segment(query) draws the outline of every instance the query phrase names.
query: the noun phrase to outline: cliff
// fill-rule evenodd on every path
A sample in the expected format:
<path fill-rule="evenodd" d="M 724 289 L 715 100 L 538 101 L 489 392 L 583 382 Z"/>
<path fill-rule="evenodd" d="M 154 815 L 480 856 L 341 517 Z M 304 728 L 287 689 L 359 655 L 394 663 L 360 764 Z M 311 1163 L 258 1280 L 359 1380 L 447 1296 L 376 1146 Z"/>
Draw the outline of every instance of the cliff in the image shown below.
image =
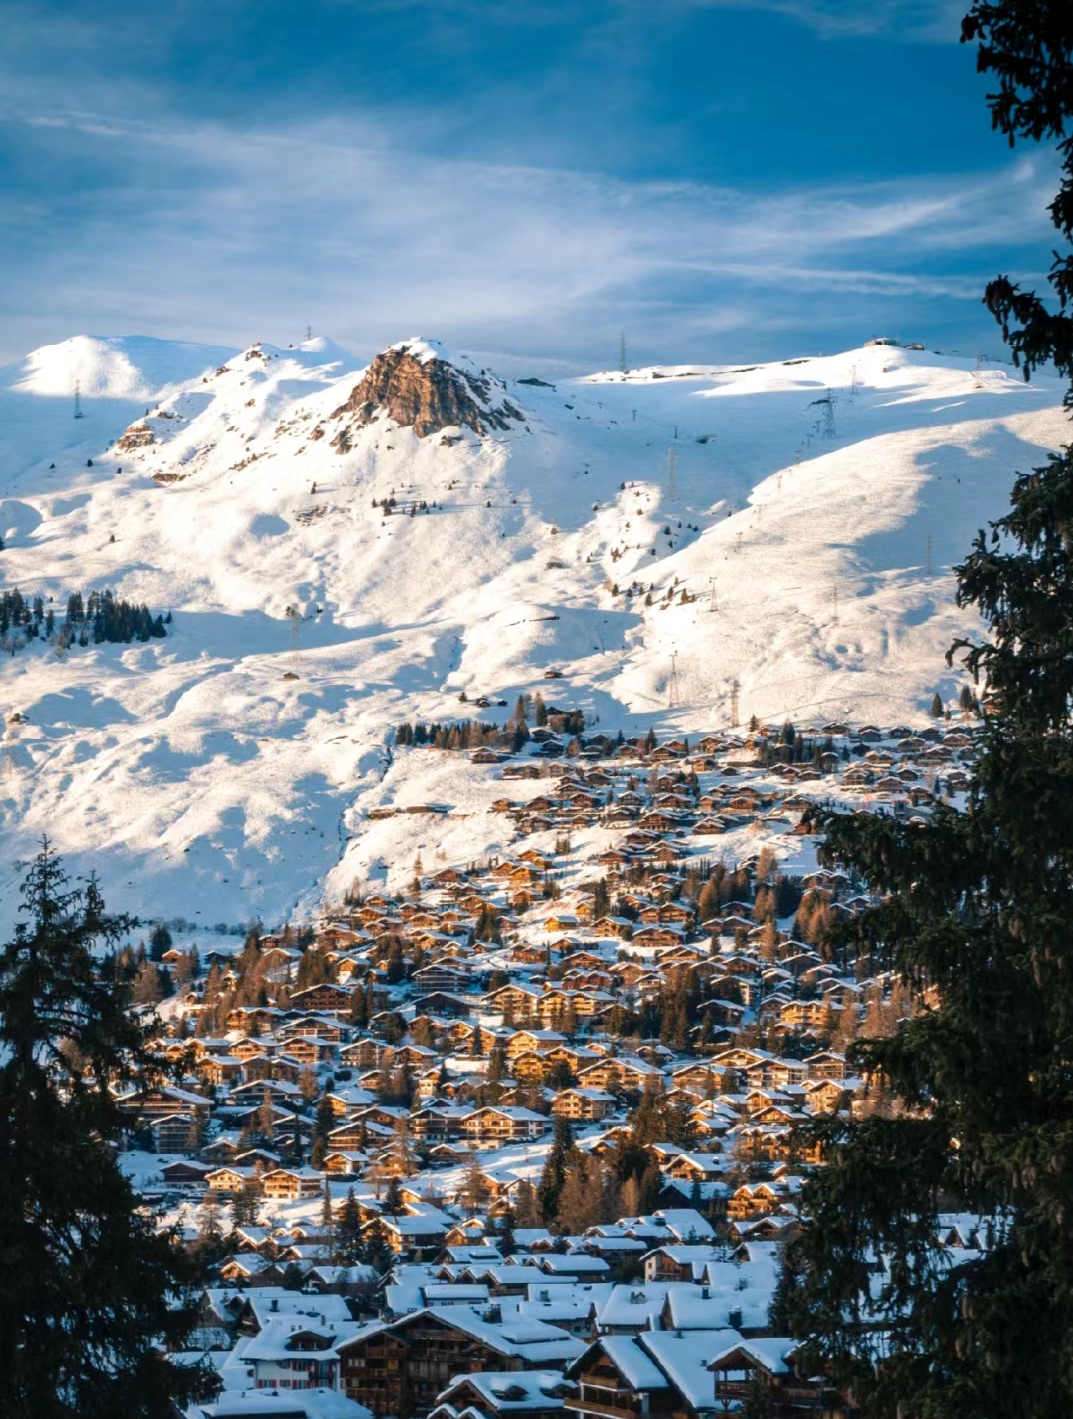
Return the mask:
<path fill-rule="evenodd" d="M 513 422 L 524 422 L 524 415 L 505 398 L 503 386 L 482 371 L 466 370 L 440 357 L 430 346 L 416 341 L 393 347 L 377 355 L 345 403 L 333 412 L 332 418 L 346 418 L 349 425 L 367 425 L 382 412 L 399 425 L 412 427 L 420 439 L 449 427 L 467 426 L 482 436 L 491 429 L 507 431 Z M 332 442 L 343 452 L 349 445 L 345 426 Z"/>

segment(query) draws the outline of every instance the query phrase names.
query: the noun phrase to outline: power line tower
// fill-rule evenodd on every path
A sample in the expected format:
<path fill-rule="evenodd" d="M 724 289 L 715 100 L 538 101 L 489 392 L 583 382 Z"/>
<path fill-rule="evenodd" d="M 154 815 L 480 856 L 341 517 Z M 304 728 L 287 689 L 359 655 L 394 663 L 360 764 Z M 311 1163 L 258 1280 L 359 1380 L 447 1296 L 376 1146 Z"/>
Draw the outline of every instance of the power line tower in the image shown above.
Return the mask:
<path fill-rule="evenodd" d="M 714 576 L 709 576 L 710 594 L 710 599 L 709 612 L 714 613 L 717 611 L 716 580 Z"/>
<path fill-rule="evenodd" d="M 80 382 L 76 380 L 74 386 L 74 413 L 73 417 L 77 420 L 85 417 L 81 407 L 80 390 Z"/>
<path fill-rule="evenodd" d="M 855 399 L 858 389 L 857 370 L 857 366 L 855 363 L 851 369 L 851 382 L 850 395 L 851 399 Z"/>
<path fill-rule="evenodd" d="M 296 669 L 297 663 L 297 656 L 299 648 L 299 630 L 301 618 L 299 607 L 293 603 L 286 606 L 285 615 L 289 620 L 291 625 L 290 647 L 292 664 Z"/>
<path fill-rule="evenodd" d="M 732 681 L 730 686 L 731 702 L 731 728 L 739 728 L 740 720 L 740 681 L 735 677 Z"/>
<path fill-rule="evenodd" d="M 678 454 L 676 449 L 669 446 L 666 455 L 667 479 L 667 497 L 669 503 L 677 500 L 678 495 L 677 472 Z"/>
<path fill-rule="evenodd" d="M 673 651 L 671 657 L 672 666 L 669 684 L 669 708 L 673 709 L 680 705 L 680 684 L 677 669 L 677 651 Z"/>
<path fill-rule="evenodd" d="M 811 402 L 808 407 L 817 407 L 820 411 L 820 417 L 816 422 L 815 429 L 816 433 L 831 439 L 836 438 L 836 430 L 834 414 L 834 396 L 829 390 L 824 396 Z"/>
<path fill-rule="evenodd" d="M 629 366 L 627 356 L 627 345 L 624 331 L 620 336 L 620 342 L 619 365 L 621 371 L 624 375 L 629 373 Z"/>
<path fill-rule="evenodd" d="M 311 325 L 307 324 L 306 340 L 309 341 L 312 339 L 312 329 Z"/>

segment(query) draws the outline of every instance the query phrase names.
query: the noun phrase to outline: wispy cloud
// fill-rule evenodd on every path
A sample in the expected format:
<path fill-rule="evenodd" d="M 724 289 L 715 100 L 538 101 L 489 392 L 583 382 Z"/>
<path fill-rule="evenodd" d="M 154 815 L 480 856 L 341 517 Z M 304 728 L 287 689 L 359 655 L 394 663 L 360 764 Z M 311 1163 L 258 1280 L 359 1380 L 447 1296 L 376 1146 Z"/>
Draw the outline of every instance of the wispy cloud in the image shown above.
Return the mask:
<path fill-rule="evenodd" d="M 970 0 L 873 0 L 865 6 L 857 0 L 664 0 L 672 7 L 698 10 L 723 9 L 765 11 L 790 17 L 824 37 L 835 38 L 887 35 L 903 40 L 947 43 L 958 38 L 962 16 L 968 11 Z M 623 4 L 630 6 L 643 0 L 622 0 Z"/>
<path fill-rule="evenodd" d="M 89 144 L 100 167 L 95 191 L 80 193 L 80 238 L 76 245 L 63 240 L 63 199 L 34 221 L 41 239 L 18 256 L 24 275 L 56 310 L 77 310 L 100 329 L 144 328 L 216 339 L 280 338 L 311 323 L 361 347 L 419 328 L 486 345 L 513 343 L 524 330 L 533 348 L 575 348 L 588 334 L 603 344 L 624 324 L 654 345 L 672 329 L 708 332 L 760 328 L 783 305 L 783 323 L 795 327 L 808 307 L 857 295 L 969 301 L 979 297 L 980 281 L 944 268 L 945 256 L 1036 239 L 1044 233 L 1045 172 L 1023 162 L 1000 173 L 757 193 L 703 184 L 629 181 L 587 172 L 430 157 L 401 144 L 374 119 L 360 125 L 330 121 L 276 129 L 156 124 L 72 111 L 32 114 L 16 119 L 45 137 L 66 126 Z"/>
<path fill-rule="evenodd" d="M 740 28 L 731 52 L 732 19 L 754 12 L 794 50 L 837 52 L 839 38 L 913 39 L 956 35 L 955 7 L 938 0 L 692 0 L 595 0 L 586 8 L 568 0 L 441 0 L 312 0 L 289 61 L 290 9 L 279 0 L 239 0 L 227 7 L 189 0 L 159 13 L 119 0 L 62 18 L 57 0 L 7 0 L 6 50 L 0 53 L 0 154 L 7 186 L 0 212 L 0 360 L 76 330 L 135 331 L 229 343 L 257 336 L 286 343 L 311 324 L 363 352 L 418 328 L 470 346 L 605 360 L 623 328 L 648 358 L 750 357 L 771 349 L 780 332 L 811 330 L 817 343 L 853 338 L 891 322 L 954 331 L 983 323 L 977 304 L 984 280 L 1024 247 L 1037 266 L 1049 235 L 1044 209 L 1053 176 L 1046 159 L 1013 162 L 996 146 L 996 167 L 902 175 L 884 159 L 808 179 L 798 162 L 824 146 L 809 134 L 773 177 L 772 163 L 801 116 L 799 99 L 780 110 L 764 65 L 737 91 L 714 76 L 727 54 L 752 56 L 756 29 Z M 698 15 L 697 38 L 713 58 L 680 106 L 673 86 Z M 768 158 L 750 166 L 749 132 L 774 107 L 777 121 L 755 148 Z M 379 24 L 374 56 L 359 47 L 365 31 Z M 719 165 L 710 152 L 747 158 Z M 486 139 L 500 117 L 506 137 Z"/>

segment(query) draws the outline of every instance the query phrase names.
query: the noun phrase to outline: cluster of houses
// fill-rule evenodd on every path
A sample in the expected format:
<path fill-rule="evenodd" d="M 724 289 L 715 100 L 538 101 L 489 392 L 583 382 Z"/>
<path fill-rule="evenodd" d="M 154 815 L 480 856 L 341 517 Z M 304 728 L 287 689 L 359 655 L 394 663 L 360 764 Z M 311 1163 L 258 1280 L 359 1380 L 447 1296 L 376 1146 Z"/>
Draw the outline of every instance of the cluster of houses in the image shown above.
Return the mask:
<path fill-rule="evenodd" d="M 746 737 L 723 733 L 669 740 L 649 748 L 642 739 L 616 743 L 603 734 L 587 738 L 576 757 L 562 760 L 563 742 L 552 735 L 541 744 L 538 755 L 523 758 L 488 749 L 476 750 L 471 757 L 482 764 L 503 760 L 502 779 L 540 782 L 533 795 L 520 799 L 504 795 L 491 806 L 511 816 L 522 835 L 599 826 L 628 830 L 622 846 L 600 859 L 606 866 L 622 868 L 635 856 L 649 857 L 665 837 L 712 838 L 747 825 L 773 832 L 802 831 L 801 817 L 815 805 L 817 784 L 826 796 L 835 790 L 906 815 L 941 793 L 961 793 L 970 785 L 975 736 L 971 726 L 881 729 L 867 724 L 851 732 L 845 723 L 831 722 L 794 731 L 793 742 L 784 746 L 776 732 L 762 727 Z M 792 743 L 813 745 L 810 758 L 795 762 Z M 782 760 L 770 753 L 775 746 L 788 751 Z M 664 852 L 665 861 L 676 861 L 682 854 Z M 553 748 L 553 762 L 541 762 Z"/>
<path fill-rule="evenodd" d="M 132 1139 L 158 1156 L 148 1190 L 162 1209 L 245 1207 L 205 1309 L 224 1392 L 203 1411 L 212 1418 L 263 1412 L 333 1419 L 344 1414 L 455 1419 L 574 1410 L 595 1419 L 731 1413 L 761 1393 L 772 1416 L 849 1413 L 822 1377 L 803 1372 L 792 1340 L 772 1333 L 769 1318 L 783 1241 L 796 1225 L 802 1180 L 823 1160 L 801 1128 L 819 1114 L 863 1112 L 875 1106 L 874 1082 L 854 1076 L 840 1045 L 891 999 L 891 983 L 794 936 L 793 920 L 761 911 L 757 853 L 735 865 L 742 896 L 706 910 L 696 859 L 709 837 L 745 828 L 801 840 L 817 800 L 868 800 L 909 816 L 970 782 L 973 736 L 969 729 L 890 730 L 824 725 L 815 732 L 827 746 L 805 763 L 772 752 L 774 734 L 650 744 L 585 741 L 576 757 L 560 758 L 538 739 L 507 761 L 484 749 L 473 756 L 533 796 L 495 799 L 519 834 L 510 858 L 436 869 L 401 894 L 373 893 L 313 927 L 302 949 L 290 933 L 260 937 L 254 1001 L 232 954 L 208 953 L 209 979 L 187 981 L 155 1048 L 160 1076 L 128 1100 Z M 681 1136 L 643 1140 L 659 1185 L 646 1215 L 601 1222 L 570 1236 L 506 1221 L 537 1182 L 561 1119 L 582 1153 L 607 1162 L 633 1138 L 634 1117 L 646 1097 L 675 1112 Z M 814 866 L 795 879 L 797 893 L 844 917 L 868 904 L 842 873 Z M 382 1248 L 379 1268 L 341 1263 L 335 1229 L 344 1195 L 365 1238 Z M 659 1026 L 672 982 L 689 992 L 689 1011 L 671 1032 Z M 596 828 L 602 832 L 581 868 L 560 835 Z M 975 1248 L 982 1239 L 955 1218 L 947 1244 Z M 314 984 L 299 985 L 309 950 L 319 961 Z M 296 1408 L 271 1407 L 282 1391 Z"/>
<path fill-rule="evenodd" d="M 636 1238 L 643 1251 L 643 1269 L 634 1281 L 617 1281 L 608 1262 L 581 1250 L 562 1251 L 560 1241 L 542 1228 L 518 1229 L 510 1255 L 504 1257 L 496 1237 L 444 1245 L 436 1262 L 400 1261 L 366 1290 L 363 1306 L 321 1284 L 293 1290 L 265 1281 L 210 1287 L 203 1300 L 203 1337 L 225 1388 L 217 1401 L 197 1408 L 207 1416 L 285 1414 L 310 1419 L 367 1419 L 370 1415 L 429 1415 L 433 1419 L 495 1419 L 513 1414 L 616 1419 L 661 1413 L 703 1419 L 740 1411 L 747 1402 L 780 1419 L 854 1415 L 851 1402 L 805 1362 L 801 1345 L 772 1331 L 769 1319 L 780 1273 L 778 1242 L 720 1243 L 710 1222 L 692 1209 L 667 1209 L 591 1231 Z M 985 1246 L 978 1220 L 943 1217 L 941 1239 L 955 1262 Z"/>

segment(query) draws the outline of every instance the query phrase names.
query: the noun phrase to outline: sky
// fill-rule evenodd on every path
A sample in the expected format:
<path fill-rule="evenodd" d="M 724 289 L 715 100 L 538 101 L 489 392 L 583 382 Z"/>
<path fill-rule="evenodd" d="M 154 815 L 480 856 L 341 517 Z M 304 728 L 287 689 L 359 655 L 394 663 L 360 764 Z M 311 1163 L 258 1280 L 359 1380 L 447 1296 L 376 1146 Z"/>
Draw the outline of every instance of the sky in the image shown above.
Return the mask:
<path fill-rule="evenodd" d="M 283 345 L 322 333 L 362 356 L 418 332 L 487 359 L 505 373 L 569 371 L 617 365 L 624 334 L 629 364 L 750 361 L 851 348 L 876 334 L 1001 359 L 1001 338 L 979 300 L 986 281 L 1001 270 L 1038 286 L 1053 245 L 1045 208 L 1056 186 L 1052 154 L 1011 149 L 993 130 L 973 50 L 958 42 L 961 5 L 932 0 L 412 0 L 173 0 L 166 6 L 120 0 L 0 3 L 0 363 L 73 334 L 141 334 L 246 347 L 254 338 Z"/>

